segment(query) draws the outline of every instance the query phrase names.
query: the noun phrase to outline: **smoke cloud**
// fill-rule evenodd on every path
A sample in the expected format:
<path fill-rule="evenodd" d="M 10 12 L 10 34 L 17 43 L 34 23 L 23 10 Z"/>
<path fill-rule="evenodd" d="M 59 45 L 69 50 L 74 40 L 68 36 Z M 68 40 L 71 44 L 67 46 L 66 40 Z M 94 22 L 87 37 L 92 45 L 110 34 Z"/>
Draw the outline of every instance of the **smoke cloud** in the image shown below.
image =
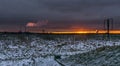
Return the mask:
<path fill-rule="evenodd" d="M 32 22 L 30 22 L 26 24 L 26 27 L 33 27 L 37 26 L 37 24 Z"/>
<path fill-rule="evenodd" d="M 48 20 L 41 20 L 43 21 L 32 22 L 28 22 L 26 25 L 26 27 L 42 27 L 48 24 Z"/>

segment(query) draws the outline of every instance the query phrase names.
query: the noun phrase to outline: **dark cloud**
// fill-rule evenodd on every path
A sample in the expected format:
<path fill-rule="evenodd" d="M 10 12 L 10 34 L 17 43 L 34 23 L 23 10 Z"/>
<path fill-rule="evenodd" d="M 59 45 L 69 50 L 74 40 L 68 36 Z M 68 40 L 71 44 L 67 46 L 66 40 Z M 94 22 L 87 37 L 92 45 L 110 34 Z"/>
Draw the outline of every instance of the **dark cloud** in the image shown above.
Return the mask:
<path fill-rule="evenodd" d="M 102 25 L 102 23 L 104 16 L 111 17 L 115 17 L 120 15 L 120 7 L 119 9 L 120 4 L 120 0 L 0 0 L 0 24 L 2 25 L 6 24 L 15 25 L 26 25 L 27 23 L 28 22 L 33 21 L 35 22 L 41 20 L 49 20 L 47 27 L 56 28 L 69 28 L 74 25 L 78 25 L 79 26 L 83 25 L 92 27 L 93 28 L 98 28 L 98 27 L 94 25 Z M 115 21 L 116 25 L 117 23 L 118 25 L 120 20 L 117 20 L 120 18 L 116 18 Z M 118 26 L 117 28 L 119 28 Z"/>

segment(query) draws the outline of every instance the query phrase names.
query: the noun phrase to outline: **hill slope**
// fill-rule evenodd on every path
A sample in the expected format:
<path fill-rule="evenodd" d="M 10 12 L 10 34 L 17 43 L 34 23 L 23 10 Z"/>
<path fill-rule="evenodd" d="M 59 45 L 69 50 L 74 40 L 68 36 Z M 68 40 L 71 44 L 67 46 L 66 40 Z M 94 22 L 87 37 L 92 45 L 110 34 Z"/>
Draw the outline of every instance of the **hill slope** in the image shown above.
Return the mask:
<path fill-rule="evenodd" d="M 108 46 L 106 47 L 98 48 L 98 49 L 85 53 L 81 54 L 73 55 L 67 58 L 61 59 L 58 60 L 62 63 L 66 66 L 120 66 L 120 46 L 111 46 L 113 47 Z"/>

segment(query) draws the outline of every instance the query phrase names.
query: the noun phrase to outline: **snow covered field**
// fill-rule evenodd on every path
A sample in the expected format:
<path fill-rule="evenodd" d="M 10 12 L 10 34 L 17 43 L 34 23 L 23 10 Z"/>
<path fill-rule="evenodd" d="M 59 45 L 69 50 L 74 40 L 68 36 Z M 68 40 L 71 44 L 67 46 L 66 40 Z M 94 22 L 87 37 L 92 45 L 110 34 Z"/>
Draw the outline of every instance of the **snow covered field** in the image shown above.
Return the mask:
<path fill-rule="evenodd" d="M 0 39 L 0 66 L 60 66 L 63 64 L 58 61 L 57 60 L 57 59 L 61 59 L 68 58 L 71 56 L 73 56 L 79 54 L 86 53 L 101 47 L 112 46 L 120 46 L 120 40 L 118 40 L 120 39 L 107 41 L 105 40 L 88 39 L 84 40 L 74 40 L 70 38 L 63 39 L 56 37 L 58 38 L 54 38 L 57 40 L 46 40 L 39 36 L 29 35 L 31 36 L 20 36 L 22 35 L 18 36 L 12 35 L 13 36 L 9 35 L 2 35 Z M 69 64 L 71 64 L 70 62 Z"/>

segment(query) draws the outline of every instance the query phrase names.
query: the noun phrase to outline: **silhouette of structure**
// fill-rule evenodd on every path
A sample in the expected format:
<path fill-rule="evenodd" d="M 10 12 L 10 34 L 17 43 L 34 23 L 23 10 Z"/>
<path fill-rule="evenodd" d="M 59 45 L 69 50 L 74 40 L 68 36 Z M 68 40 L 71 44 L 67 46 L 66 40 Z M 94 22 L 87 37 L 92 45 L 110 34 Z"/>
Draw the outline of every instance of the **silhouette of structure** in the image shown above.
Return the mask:
<path fill-rule="evenodd" d="M 100 33 L 99 32 L 99 30 L 96 30 L 96 34 Z"/>
<path fill-rule="evenodd" d="M 45 33 L 45 29 L 42 29 L 42 33 Z"/>
<path fill-rule="evenodd" d="M 110 39 L 110 30 L 114 29 L 113 28 L 113 19 L 112 18 L 108 18 L 104 20 L 104 28 L 107 32 L 106 33 L 108 39 Z"/>

